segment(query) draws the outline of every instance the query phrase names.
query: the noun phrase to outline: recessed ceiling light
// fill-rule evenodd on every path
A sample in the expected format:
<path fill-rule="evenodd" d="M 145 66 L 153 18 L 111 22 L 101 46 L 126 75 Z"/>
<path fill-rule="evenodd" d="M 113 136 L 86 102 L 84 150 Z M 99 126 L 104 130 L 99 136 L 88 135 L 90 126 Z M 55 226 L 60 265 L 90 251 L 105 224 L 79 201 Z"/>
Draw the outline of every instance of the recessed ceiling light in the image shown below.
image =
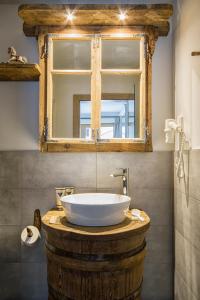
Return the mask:
<path fill-rule="evenodd" d="M 124 12 L 120 12 L 120 14 L 118 16 L 121 21 L 123 21 L 127 18 L 127 14 Z"/>

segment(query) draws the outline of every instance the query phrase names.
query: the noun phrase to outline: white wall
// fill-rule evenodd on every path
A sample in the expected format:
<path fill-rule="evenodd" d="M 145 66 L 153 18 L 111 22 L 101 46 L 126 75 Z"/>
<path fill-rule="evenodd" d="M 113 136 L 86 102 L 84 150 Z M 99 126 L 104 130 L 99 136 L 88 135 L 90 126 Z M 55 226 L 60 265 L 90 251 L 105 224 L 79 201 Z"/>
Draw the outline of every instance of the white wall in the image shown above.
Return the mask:
<path fill-rule="evenodd" d="M 38 149 L 38 83 L 30 83 L 0 82 L 0 150 L 19 150 Z M 172 39 L 171 34 L 166 38 L 159 38 L 157 43 L 153 61 L 153 144 L 154 150 L 168 150 L 171 148 L 164 143 L 164 134 L 163 136 L 164 120 L 172 117 L 173 112 L 172 97 Z M 20 54 L 27 56 L 30 62 L 38 62 L 37 51 L 37 44 L 35 38 L 28 38 L 24 36 L 22 29 L 22 23 L 17 14 L 18 5 L 0 5 L 0 61 L 6 61 L 8 57 L 7 54 L 7 48 L 12 45 L 15 47 Z M 164 1 L 143 1 L 146 2 L 160 3 Z M 133 4 L 139 1 L 132 1 Z"/>
<path fill-rule="evenodd" d="M 191 145 L 193 149 L 200 148 L 200 98 L 200 56 L 194 57 L 190 56 L 192 51 L 200 51 L 200 0 L 178 0 L 177 3 L 176 24 L 175 33 L 175 112 L 176 116 L 182 114 L 185 120 L 185 129 L 187 136 L 191 141 Z"/>
<path fill-rule="evenodd" d="M 18 83 L 12 82 L 0 82 L 0 150 L 11 150 L 34 149 L 38 149 L 38 83 L 30 82 L 22 82 Z M 17 6 L 12 5 L 8 6 L 0 5 L 0 62 L 4 62 L 8 60 L 7 50 L 9 46 L 13 45 L 21 55 L 26 56 L 30 62 L 36 63 L 38 62 L 37 45 L 35 38 L 28 38 L 23 34 L 22 27 L 22 23 L 17 14 Z"/>

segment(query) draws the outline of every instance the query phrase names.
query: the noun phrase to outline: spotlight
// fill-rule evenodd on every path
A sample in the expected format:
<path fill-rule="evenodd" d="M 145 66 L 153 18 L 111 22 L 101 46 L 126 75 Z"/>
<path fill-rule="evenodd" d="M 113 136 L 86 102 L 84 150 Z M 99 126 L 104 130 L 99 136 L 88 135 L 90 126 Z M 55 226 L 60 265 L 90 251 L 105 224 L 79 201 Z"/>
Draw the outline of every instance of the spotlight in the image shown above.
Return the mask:
<path fill-rule="evenodd" d="M 118 16 L 120 21 L 124 21 L 127 17 L 126 13 L 124 12 L 120 12 L 120 14 Z"/>
<path fill-rule="evenodd" d="M 73 13 L 67 13 L 67 20 L 69 21 L 73 21 L 75 17 Z"/>

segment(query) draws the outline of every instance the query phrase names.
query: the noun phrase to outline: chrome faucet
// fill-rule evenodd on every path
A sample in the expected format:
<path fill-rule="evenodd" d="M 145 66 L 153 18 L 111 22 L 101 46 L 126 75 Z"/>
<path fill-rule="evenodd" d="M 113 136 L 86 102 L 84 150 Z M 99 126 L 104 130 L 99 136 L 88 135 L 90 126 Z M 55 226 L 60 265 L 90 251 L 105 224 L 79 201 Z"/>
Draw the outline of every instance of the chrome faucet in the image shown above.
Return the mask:
<path fill-rule="evenodd" d="M 122 173 L 118 174 L 110 174 L 111 177 L 122 177 L 123 189 L 123 193 L 124 195 L 128 195 L 128 189 L 129 173 L 129 169 L 127 168 L 119 168 L 117 169 L 122 171 Z"/>

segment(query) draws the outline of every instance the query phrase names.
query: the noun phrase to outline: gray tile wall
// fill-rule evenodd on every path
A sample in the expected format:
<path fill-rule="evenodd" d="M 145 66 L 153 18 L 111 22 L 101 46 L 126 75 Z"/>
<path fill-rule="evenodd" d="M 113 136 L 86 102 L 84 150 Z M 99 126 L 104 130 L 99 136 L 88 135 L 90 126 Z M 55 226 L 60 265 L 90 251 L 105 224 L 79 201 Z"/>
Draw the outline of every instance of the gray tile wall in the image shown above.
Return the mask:
<path fill-rule="evenodd" d="M 54 206 L 55 202 L 54 186 L 70 185 L 75 186 L 77 192 L 103 191 L 112 192 L 121 192 L 121 181 L 108 175 L 118 167 L 130 167 L 130 194 L 132 198 L 131 206 L 145 210 L 151 216 L 151 227 L 147 236 L 148 246 L 148 252 L 145 263 L 143 294 L 143 300 L 172 300 L 172 222 L 172 190 L 173 186 L 172 173 L 172 153 L 163 151 L 150 153 L 111 153 L 49 154 L 36 151 L 8 151 L 0 153 L 0 300 L 20 299 L 33 300 L 47 300 L 46 267 L 46 261 L 44 249 L 44 237 L 35 247 L 27 248 L 20 244 L 20 233 L 24 226 L 33 223 L 33 210 L 39 208 L 42 214 Z M 178 278 L 180 283 L 183 278 Z M 198 289 L 196 285 L 194 292 Z"/>
<path fill-rule="evenodd" d="M 200 224 L 199 220 L 200 216 L 200 150 L 193 150 L 185 153 L 184 157 L 186 176 L 184 181 L 183 178 L 180 182 L 175 178 L 174 206 L 175 216 L 175 300 L 200 300 Z"/>

